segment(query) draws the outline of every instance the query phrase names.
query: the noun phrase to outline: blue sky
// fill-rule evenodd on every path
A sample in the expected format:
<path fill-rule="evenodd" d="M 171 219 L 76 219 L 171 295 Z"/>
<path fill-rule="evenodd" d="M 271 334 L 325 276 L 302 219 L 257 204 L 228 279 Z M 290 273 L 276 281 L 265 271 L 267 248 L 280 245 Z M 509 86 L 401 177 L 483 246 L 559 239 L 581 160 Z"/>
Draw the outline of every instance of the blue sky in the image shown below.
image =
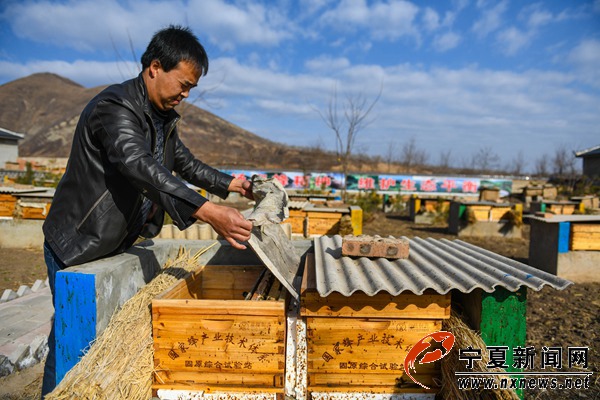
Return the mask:
<path fill-rule="evenodd" d="M 241 127 L 266 138 L 291 145 L 335 147 L 335 138 L 316 110 L 325 111 L 335 89 L 342 105 L 346 96 L 374 100 L 381 89 L 381 96 L 370 115 L 370 123 L 360 131 L 354 150 L 375 155 L 400 154 L 403 145 L 411 140 L 428 154 L 428 163 L 437 164 L 442 153 L 451 152 L 452 166 L 470 166 L 474 154 L 485 148 L 500 156 L 499 166 L 509 165 L 521 151 L 528 170 L 533 171 L 536 160 L 552 156 L 557 149 L 580 150 L 600 145 L 600 1 L 494 1 L 480 0 L 418 1 L 316 0 L 294 1 L 155 0 L 123 1 L 114 0 L 26 1 L 2 0 L 0 7 L 0 84 L 38 72 L 54 72 L 88 87 L 118 82 L 138 74 L 139 59 L 154 31 L 171 24 L 189 25 L 207 49 L 211 68 L 189 100 Z"/>

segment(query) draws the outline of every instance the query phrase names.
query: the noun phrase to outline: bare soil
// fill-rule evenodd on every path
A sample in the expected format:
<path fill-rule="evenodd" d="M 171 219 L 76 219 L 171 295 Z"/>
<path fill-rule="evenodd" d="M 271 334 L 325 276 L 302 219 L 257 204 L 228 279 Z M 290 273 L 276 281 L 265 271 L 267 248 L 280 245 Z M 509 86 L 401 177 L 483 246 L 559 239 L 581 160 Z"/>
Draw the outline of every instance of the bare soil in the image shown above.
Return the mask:
<path fill-rule="evenodd" d="M 540 292 L 529 290 L 527 294 L 527 345 L 535 347 L 538 355 L 543 347 L 563 347 L 565 365 L 559 372 L 578 371 L 566 367 L 566 354 L 568 346 L 589 347 L 587 372 L 592 372 L 589 390 L 556 390 L 552 391 L 526 390 L 525 399 L 600 399 L 600 381 L 599 376 L 600 366 L 597 343 L 599 338 L 600 324 L 600 278 L 594 282 L 577 282 L 561 292 L 545 286 Z M 46 279 L 46 273 L 41 250 L 2 250 L 0 257 L 0 289 L 10 288 L 15 290 L 22 284 L 30 285 L 37 279 Z M 456 236 L 448 234 L 445 224 L 427 226 L 414 224 L 405 217 L 376 213 L 364 224 L 363 233 L 369 235 L 446 238 L 454 240 Z M 0 399 L 39 399 L 42 369 L 40 365 L 0 379 Z M 480 238 L 460 238 L 465 241 L 507 257 L 524 263 L 528 261 L 529 229 L 524 225 L 524 239 Z"/>

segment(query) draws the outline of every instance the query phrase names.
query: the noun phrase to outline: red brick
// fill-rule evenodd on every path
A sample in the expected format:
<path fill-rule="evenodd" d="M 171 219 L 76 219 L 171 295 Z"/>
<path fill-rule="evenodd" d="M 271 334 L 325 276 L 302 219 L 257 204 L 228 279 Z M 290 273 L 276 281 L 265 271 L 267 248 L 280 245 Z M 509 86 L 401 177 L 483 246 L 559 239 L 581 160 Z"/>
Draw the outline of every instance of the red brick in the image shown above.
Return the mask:
<path fill-rule="evenodd" d="M 347 235 L 342 238 L 342 256 L 351 256 L 377 258 L 400 259 L 404 259 L 408 258 L 409 252 L 409 241 L 404 238 L 394 238 L 392 237 L 384 238 L 377 236 L 360 235 L 360 236 Z"/>

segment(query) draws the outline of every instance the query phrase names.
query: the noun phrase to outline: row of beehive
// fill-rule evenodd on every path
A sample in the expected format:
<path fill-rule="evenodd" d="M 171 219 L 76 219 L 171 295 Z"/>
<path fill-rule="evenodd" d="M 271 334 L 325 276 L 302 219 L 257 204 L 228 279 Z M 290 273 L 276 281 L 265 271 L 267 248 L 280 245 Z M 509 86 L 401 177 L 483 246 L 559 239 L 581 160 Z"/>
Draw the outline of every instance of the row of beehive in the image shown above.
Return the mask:
<path fill-rule="evenodd" d="M 291 309 L 286 302 L 279 300 L 243 301 L 243 294 L 251 289 L 264 266 L 203 266 L 186 281 L 178 284 L 152 302 L 153 328 L 156 372 L 153 388 L 157 390 L 200 390 L 208 392 L 272 393 L 284 395 L 286 383 L 292 380 L 306 392 L 302 397 L 314 392 L 435 393 L 436 389 L 426 390 L 413 383 L 404 372 L 404 359 L 411 346 L 424 336 L 441 329 L 442 320 L 450 317 L 450 294 L 427 293 L 423 295 L 403 294 L 395 296 L 381 292 L 374 296 L 356 293 L 349 297 L 336 293 L 322 298 L 316 290 L 314 275 L 314 263 L 308 255 L 301 292 L 299 330 L 291 332 L 285 322 Z M 417 370 L 421 382 L 435 388 L 440 381 L 439 367 L 428 366 Z M 296 341 L 296 346 L 290 347 L 286 341 Z"/>
<path fill-rule="evenodd" d="M 0 194 L 0 217 L 15 217 L 25 219 L 45 219 L 51 205 L 49 201 L 41 201 L 43 202 L 20 199 L 8 194 Z"/>

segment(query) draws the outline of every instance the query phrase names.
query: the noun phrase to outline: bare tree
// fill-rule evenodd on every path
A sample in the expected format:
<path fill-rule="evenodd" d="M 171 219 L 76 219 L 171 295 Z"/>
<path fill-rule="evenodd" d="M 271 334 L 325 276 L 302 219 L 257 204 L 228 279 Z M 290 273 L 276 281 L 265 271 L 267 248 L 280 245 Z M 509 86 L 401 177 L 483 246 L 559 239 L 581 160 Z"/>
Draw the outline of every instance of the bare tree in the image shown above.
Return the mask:
<path fill-rule="evenodd" d="M 427 160 L 427 153 L 423 150 L 418 147 L 416 143 L 416 139 L 412 136 L 407 143 L 406 141 L 402 147 L 400 161 L 405 167 L 408 172 L 412 167 L 425 164 Z"/>
<path fill-rule="evenodd" d="M 358 134 L 371 122 L 367 119 L 376 104 L 381 96 L 382 90 L 382 85 L 377 95 L 372 102 L 368 102 L 363 94 L 347 95 L 344 105 L 338 105 L 337 90 L 334 88 L 326 111 L 315 109 L 328 127 L 332 130 L 336 138 L 336 153 L 342 167 L 345 182 L 347 178 L 349 165 Z M 346 195 L 346 182 L 344 183 L 343 194 L 345 200 Z M 343 113 L 343 117 L 339 114 Z"/>
<path fill-rule="evenodd" d="M 479 149 L 472 159 L 472 167 L 482 172 L 490 172 L 498 168 L 500 158 L 493 150 L 490 146 L 484 146 Z"/>
<path fill-rule="evenodd" d="M 539 177 L 543 177 L 548 175 L 548 155 L 545 154 L 536 159 L 535 166 L 534 174 Z"/>
<path fill-rule="evenodd" d="M 385 164 L 386 162 L 387 166 L 388 173 L 391 173 L 392 164 L 397 160 L 397 146 L 396 142 L 392 138 L 388 143 L 384 156 Z"/>
<path fill-rule="evenodd" d="M 552 173 L 560 177 L 567 175 L 575 174 L 575 158 L 572 151 L 568 150 L 566 145 L 564 144 L 556 148 L 554 155 L 552 159 L 552 166 L 553 170 Z"/>
<path fill-rule="evenodd" d="M 510 162 L 505 169 L 510 173 L 514 175 L 522 175 L 525 168 L 526 162 L 523 151 L 520 150 L 513 158 Z"/>
<path fill-rule="evenodd" d="M 447 171 L 450 167 L 451 153 L 453 152 L 450 150 L 440 151 L 439 163 L 439 167 Z"/>

